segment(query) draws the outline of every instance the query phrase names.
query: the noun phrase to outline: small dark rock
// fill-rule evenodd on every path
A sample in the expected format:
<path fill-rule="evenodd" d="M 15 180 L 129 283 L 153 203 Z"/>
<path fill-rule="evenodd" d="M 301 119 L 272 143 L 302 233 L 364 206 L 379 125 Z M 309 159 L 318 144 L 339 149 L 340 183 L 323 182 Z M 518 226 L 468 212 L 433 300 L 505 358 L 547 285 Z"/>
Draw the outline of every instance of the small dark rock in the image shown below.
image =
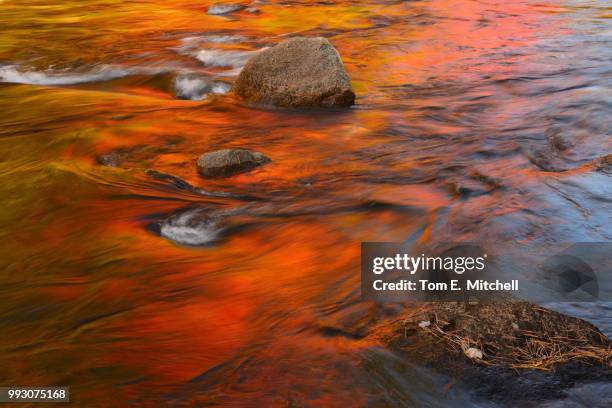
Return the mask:
<path fill-rule="evenodd" d="M 155 180 L 167 183 L 168 187 L 207 197 L 230 198 L 238 200 L 249 201 L 260 201 L 262 198 L 252 195 L 238 194 L 222 191 L 209 191 L 192 185 L 186 181 L 174 175 L 161 172 L 151 169 L 146 169 L 145 174 Z"/>
<path fill-rule="evenodd" d="M 124 157 L 120 154 L 115 152 L 99 155 L 96 158 L 97 163 L 104 166 L 111 167 L 119 167 L 120 164 Z"/>
<path fill-rule="evenodd" d="M 200 175 L 207 177 L 224 177 L 248 171 L 271 161 L 271 160 L 259 152 L 254 152 L 244 149 L 225 149 L 207 153 L 201 155 L 198 159 L 197 164 Z"/>
<path fill-rule="evenodd" d="M 151 169 L 146 169 L 145 174 L 154 179 L 160 181 L 168 182 L 171 185 L 180 190 L 184 190 L 192 192 L 197 192 L 198 190 L 186 181 L 176 176 L 169 174 L 164 173 Z"/>
<path fill-rule="evenodd" d="M 118 121 L 122 121 L 127 120 L 133 117 L 133 115 L 127 114 L 119 114 L 121 115 L 116 115 L 111 117 L 112 120 Z"/>

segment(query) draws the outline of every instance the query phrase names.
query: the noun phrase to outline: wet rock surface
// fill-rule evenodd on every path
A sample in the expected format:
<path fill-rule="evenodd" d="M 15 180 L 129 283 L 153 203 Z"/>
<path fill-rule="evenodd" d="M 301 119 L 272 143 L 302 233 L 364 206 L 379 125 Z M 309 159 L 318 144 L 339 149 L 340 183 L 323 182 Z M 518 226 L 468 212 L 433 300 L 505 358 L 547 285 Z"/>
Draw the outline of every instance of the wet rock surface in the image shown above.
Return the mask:
<path fill-rule="evenodd" d="M 248 61 L 234 84 L 233 89 L 236 95 L 251 103 L 284 107 L 348 107 L 354 104 L 355 97 L 347 74 L 338 52 L 328 40 L 320 37 L 312 38 L 296 37 L 285 41 L 256 55 Z"/>
<path fill-rule="evenodd" d="M 554 127 L 547 130 L 546 135 L 549 142 L 552 147 L 559 151 L 565 151 L 569 150 L 575 146 L 578 141 L 576 137 L 563 129 L 559 127 Z"/>
<path fill-rule="evenodd" d="M 405 319 L 396 323 L 389 336 L 382 339 L 394 349 L 410 358 L 435 370 L 458 379 L 460 384 L 471 390 L 480 397 L 501 403 L 505 406 L 537 406 L 545 401 L 562 398 L 566 390 L 577 385 L 612 380 L 612 343 L 593 324 L 552 311 L 527 302 L 509 301 L 500 303 L 475 304 L 439 303 L 425 305 L 413 312 Z M 418 325 L 423 321 L 430 321 L 430 326 Z"/>
<path fill-rule="evenodd" d="M 251 170 L 272 161 L 260 152 L 254 152 L 244 149 L 224 149 L 216 151 L 205 153 L 198 158 L 197 163 L 198 170 L 201 176 L 206 177 L 226 177 Z"/>
<path fill-rule="evenodd" d="M 123 159 L 123 155 L 117 152 L 113 152 L 111 153 L 101 154 L 96 157 L 96 162 L 101 165 L 109 167 L 119 167 L 119 166 Z"/>
<path fill-rule="evenodd" d="M 544 172 L 563 172 L 567 170 L 567 166 L 561 158 L 557 154 L 554 150 L 550 149 L 543 148 L 541 149 L 531 149 L 526 152 L 526 155 L 530 162 L 534 165 L 540 170 Z"/>

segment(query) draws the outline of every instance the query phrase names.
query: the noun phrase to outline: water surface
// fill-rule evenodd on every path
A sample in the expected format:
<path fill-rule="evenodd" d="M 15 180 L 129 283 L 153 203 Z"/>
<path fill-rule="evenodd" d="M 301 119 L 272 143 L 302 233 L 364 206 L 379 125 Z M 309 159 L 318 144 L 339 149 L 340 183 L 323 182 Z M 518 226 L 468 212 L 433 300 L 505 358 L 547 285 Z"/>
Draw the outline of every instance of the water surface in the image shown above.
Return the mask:
<path fill-rule="evenodd" d="M 387 351 L 371 336 L 373 325 L 402 311 L 400 306 L 379 307 L 359 302 L 359 244 L 363 241 L 476 241 L 498 248 L 566 242 L 612 240 L 612 183 L 597 161 L 612 152 L 612 114 L 611 7 L 605 0 L 540 2 L 534 1 L 267 1 L 257 6 L 259 13 L 240 12 L 225 17 L 205 14 L 210 1 L 0 0 L 0 254 L 2 277 L 0 281 L 0 383 L 15 385 L 70 385 L 76 407 L 130 406 L 459 406 L 478 401 L 468 391 L 446 386 L 451 381 Z M 355 108 L 338 112 L 285 111 L 249 107 L 224 93 L 246 60 L 257 51 L 293 35 L 326 36 L 340 52 L 358 97 Z M 226 214 L 232 234 L 220 234 L 203 247 L 184 246 L 155 234 L 150 225 L 191 205 Z M 265 153 L 274 162 L 253 172 L 221 180 L 204 180 L 195 173 L 195 158 L 208 150 L 245 147 Z M 193 73 L 222 85 L 215 94 L 187 100 L 175 99 L 174 77 Z M 610 335 L 610 307 L 600 305 L 590 313 L 567 307 L 567 311 L 589 318 Z M 150 169 L 180 177 L 194 188 L 183 188 L 151 176 Z M 97 157 L 115 151 L 122 157 L 117 167 L 101 166 Z"/>

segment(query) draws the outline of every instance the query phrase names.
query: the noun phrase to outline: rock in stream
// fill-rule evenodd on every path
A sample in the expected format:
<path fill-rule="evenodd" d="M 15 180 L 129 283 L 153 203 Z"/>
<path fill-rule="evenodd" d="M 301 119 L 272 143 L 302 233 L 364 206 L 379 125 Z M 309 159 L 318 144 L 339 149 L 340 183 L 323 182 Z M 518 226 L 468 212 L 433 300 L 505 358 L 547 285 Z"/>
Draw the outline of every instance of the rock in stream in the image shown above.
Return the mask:
<path fill-rule="evenodd" d="M 476 304 L 441 302 L 417 306 L 406 318 L 389 326 L 390 334 L 382 336 L 385 343 L 414 362 L 431 367 L 442 373 L 458 380 L 458 384 L 465 387 L 481 397 L 500 403 L 504 406 L 539 406 L 546 401 L 555 401 L 562 397 L 567 390 L 577 385 L 612 381 L 612 342 L 593 325 L 583 320 L 564 315 L 529 302 L 510 300 Z M 423 321 L 431 322 L 422 326 Z"/>
<path fill-rule="evenodd" d="M 260 152 L 254 152 L 244 149 L 225 149 L 206 153 L 200 156 L 197 161 L 198 170 L 201 176 L 206 177 L 225 177 L 248 171 L 272 161 Z"/>
<path fill-rule="evenodd" d="M 348 107 L 354 104 L 355 98 L 350 81 L 338 52 L 328 40 L 322 37 L 312 38 L 295 37 L 282 42 L 257 54 L 248 61 L 233 86 L 235 94 L 250 103 L 287 107 Z"/>

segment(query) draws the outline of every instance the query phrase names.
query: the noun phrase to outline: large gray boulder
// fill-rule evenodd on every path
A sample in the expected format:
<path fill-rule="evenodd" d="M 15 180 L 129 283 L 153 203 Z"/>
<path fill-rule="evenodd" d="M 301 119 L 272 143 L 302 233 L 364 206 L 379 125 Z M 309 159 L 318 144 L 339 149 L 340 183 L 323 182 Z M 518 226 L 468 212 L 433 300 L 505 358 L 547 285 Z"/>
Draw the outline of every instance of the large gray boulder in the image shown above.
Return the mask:
<path fill-rule="evenodd" d="M 206 153 L 200 156 L 197 161 L 197 166 L 200 174 L 204 177 L 227 177 L 239 173 L 248 171 L 254 168 L 272 161 L 260 152 L 254 152 L 243 149 L 224 149 L 222 150 Z"/>
<path fill-rule="evenodd" d="M 327 39 L 319 37 L 315 38 L 295 37 L 282 42 L 257 54 L 248 61 L 233 86 L 234 93 L 248 102 L 283 107 L 347 107 L 354 104 L 355 97 L 347 74 L 338 52 Z"/>

